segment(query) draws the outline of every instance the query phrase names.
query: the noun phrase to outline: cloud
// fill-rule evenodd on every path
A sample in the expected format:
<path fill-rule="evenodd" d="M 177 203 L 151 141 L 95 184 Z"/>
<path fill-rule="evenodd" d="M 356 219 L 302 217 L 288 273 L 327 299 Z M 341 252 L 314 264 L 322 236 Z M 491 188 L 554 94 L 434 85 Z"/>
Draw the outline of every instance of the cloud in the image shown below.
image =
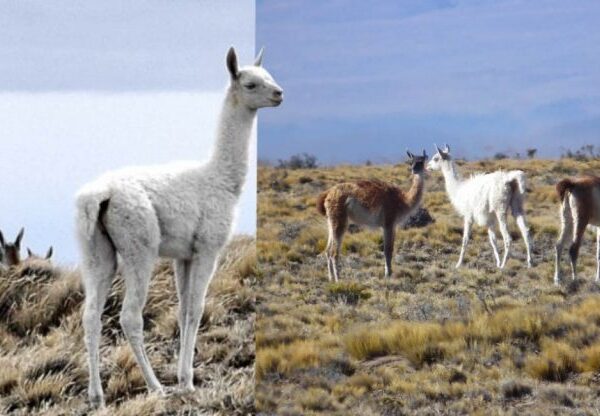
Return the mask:
<path fill-rule="evenodd" d="M 366 14 L 362 20 L 346 20 L 346 14 L 354 14 L 342 7 L 327 20 L 310 21 L 310 15 L 300 22 L 302 10 L 291 11 L 291 23 L 282 15 L 268 16 L 268 11 L 259 10 L 259 36 L 271 41 L 270 50 L 271 58 L 278 63 L 272 70 L 279 74 L 289 99 L 286 113 L 309 117 L 346 113 L 350 116 L 363 114 L 445 112 L 468 112 L 521 111 L 533 105 L 542 105 L 555 100 L 587 96 L 600 99 L 600 94 L 589 86 L 600 84 L 600 73 L 594 69 L 600 66 L 600 55 L 594 53 L 600 38 L 596 23 L 600 18 L 600 5 L 588 2 L 570 3 L 551 1 L 531 3 L 510 1 L 460 4 L 455 7 L 433 8 L 420 14 L 400 17 L 369 9 L 351 2 L 349 10 L 358 9 Z M 277 114 L 277 120 L 284 120 L 284 115 Z"/>
<path fill-rule="evenodd" d="M 228 47 L 235 44 L 240 54 L 240 62 L 249 62 L 254 52 L 254 4 L 253 0 L 219 1 L 200 1 L 184 0 L 176 2 L 148 0 L 77 2 L 66 0 L 54 0 L 50 2 L 26 1 L 0 2 L 0 91 L 102 90 L 107 91 L 164 90 L 209 90 L 221 89 L 227 79 L 222 66 L 213 63 L 223 61 Z"/>

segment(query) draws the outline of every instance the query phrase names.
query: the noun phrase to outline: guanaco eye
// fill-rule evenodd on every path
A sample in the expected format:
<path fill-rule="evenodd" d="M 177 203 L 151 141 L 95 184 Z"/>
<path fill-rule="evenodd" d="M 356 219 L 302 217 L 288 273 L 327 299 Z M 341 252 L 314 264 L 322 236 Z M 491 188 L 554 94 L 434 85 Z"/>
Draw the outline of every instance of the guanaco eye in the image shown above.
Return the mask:
<path fill-rule="evenodd" d="M 248 83 L 250 84 L 246 84 L 245 87 L 246 88 L 250 90 L 254 89 L 256 88 L 256 84 L 254 83 Z"/>

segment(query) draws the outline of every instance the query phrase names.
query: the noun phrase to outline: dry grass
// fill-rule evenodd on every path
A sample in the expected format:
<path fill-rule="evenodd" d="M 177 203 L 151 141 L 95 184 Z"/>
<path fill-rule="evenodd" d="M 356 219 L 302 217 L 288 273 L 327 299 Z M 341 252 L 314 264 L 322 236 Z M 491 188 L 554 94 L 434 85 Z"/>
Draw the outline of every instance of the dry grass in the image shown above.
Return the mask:
<path fill-rule="evenodd" d="M 94 413 L 100 415 L 198 415 L 202 414 L 245 415 L 254 411 L 254 363 L 255 359 L 254 336 L 255 304 L 254 289 L 258 275 L 254 238 L 236 237 L 229 245 L 222 256 L 217 274 L 211 284 L 196 348 L 195 369 L 196 392 L 181 396 L 174 395 L 163 398 L 147 392 L 143 378 L 118 323 L 123 293 L 123 280 L 117 275 L 103 315 L 103 337 L 101 347 L 101 376 L 108 408 Z M 0 272 L 0 414 L 29 415 L 82 415 L 90 413 L 87 404 L 87 364 L 82 340 L 81 311 L 83 296 L 78 271 L 56 267 L 40 262 Z M 145 338 L 149 358 L 160 380 L 168 386 L 176 383 L 176 353 L 178 349 L 177 304 L 171 264 L 166 261 L 157 266 L 144 312 Z"/>
<path fill-rule="evenodd" d="M 534 268 L 525 268 L 525 249 L 512 219 L 513 248 L 505 271 L 496 270 L 485 229 L 475 227 L 462 270 L 455 270 L 463 224 L 448 202 L 441 175 L 432 174 L 427 180 L 424 204 L 436 221 L 425 228 L 398 230 L 392 279 L 384 279 L 381 231 L 352 226 L 344 239 L 341 282 L 334 284 L 327 281 L 327 265 L 322 253 L 327 239 L 325 220 L 316 213 L 315 200 L 319 192 L 338 182 L 371 177 L 388 180 L 408 188 L 410 182 L 407 166 L 351 166 L 289 171 L 267 167 L 259 167 L 258 252 L 261 269 L 257 297 L 257 408 L 267 414 L 484 414 L 511 414 L 511 408 L 520 414 L 585 414 L 600 406 L 600 398 L 595 392 L 600 381 L 600 287 L 592 281 L 595 270 L 594 236 L 588 232 L 580 256 L 580 279 L 575 282 L 566 281 L 558 288 L 553 286 L 553 247 L 558 229 L 558 203 L 553 186 L 562 176 L 600 171 L 600 161 L 500 161 L 460 162 L 463 174 L 500 169 L 525 169 L 528 176 L 527 214 L 534 244 Z"/>
<path fill-rule="evenodd" d="M 309 341 L 296 341 L 292 343 L 280 345 L 274 348 L 265 348 L 261 349 L 256 358 L 256 373 L 259 378 L 267 374 L 273 373 L 277 373 L 281 375 L 287 375 L 296 370 L 318 367 L 324 361 L 329 358 L 321 354 L 325 346 Z"/>
<path fill-rule="evenodd" d="M 526 370 L 532 377 L 543 380 L 558 382 L 565 382 L 571 375 L 580 371 L 580 366 L 578 362 L 578 352 L 571 347 L 567 342 L 562 342 L 554 340 L 547 340 L 541 352 L 537 355 L 530 358 L 526 365 Z"/>
<path fill-rule="evenodd" d="M 326 289 L 331 300 L 343 302 L 350 304 L 357 304 L 361 300 L 365 300 L 370 299 L 371 295 L 366 286 L 360 284 L 355 282 L 339 282 L 330 284 Z"/>

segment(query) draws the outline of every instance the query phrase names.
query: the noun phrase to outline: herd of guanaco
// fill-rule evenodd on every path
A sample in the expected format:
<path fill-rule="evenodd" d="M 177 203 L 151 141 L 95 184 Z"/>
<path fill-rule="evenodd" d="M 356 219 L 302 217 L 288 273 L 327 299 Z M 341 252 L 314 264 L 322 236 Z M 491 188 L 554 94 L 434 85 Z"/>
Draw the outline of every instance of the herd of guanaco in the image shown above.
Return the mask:
<path fill-rule="evenodd" d="M 326 217 L 329 235 L 325 253 L 327 260 L 329 280 L 339 281 L 339 256 L 343 237 L 349 222 L 383 228 L 383 248 L 385 260 L 385 277 L 391 276 L 393 251 L 396 225 L 408 219 L 420 205 L 423 199 L 426 171 L 441 171 L 444 176 L 446 191 L 453 206 L 464 220 L 462 247 L 456 267 L 461 267 L 473 223 L 487 227 L 490 242 L 498 268 L 504 268 L 509 252 L 511 237 L 506 223 L 509 212 L 513 215 L 525 242 L 528 267 L 532 267 L 531 244 L 525 218 L 524 200 L 525 196 L 525 173 L 519 170 L 494 172 L 474 175 L 469 178 L 462 178 L 450 154 L 450 148 L 446 145 L 445 150 L 436 146 L 436 152 L 429 162 L 425 149 L 420 156 L 407 151 L 412 173 L 412 185 L 407 192 L 393 184 L 374 179 L 340 183 L 321 193 L 317 198 L 317 211 Z M 597 264 L 596 281 L 600 280 L 600 177 L 588 175 L 560 180 L 555 186 L 559 198 L 561 228 L 555 248 L 555 265 L 554 284 L 559 285 L 561 278 L 560 262 L 564 245 L 570 241 L 569 251 L 572 279 L 576 279 L 576 267 L 580 246 L 587 226 L 596 227 L 597 243 Z M 498 225 L 505 245 L 502 259 L 498 251 L 495 229 Z"/>

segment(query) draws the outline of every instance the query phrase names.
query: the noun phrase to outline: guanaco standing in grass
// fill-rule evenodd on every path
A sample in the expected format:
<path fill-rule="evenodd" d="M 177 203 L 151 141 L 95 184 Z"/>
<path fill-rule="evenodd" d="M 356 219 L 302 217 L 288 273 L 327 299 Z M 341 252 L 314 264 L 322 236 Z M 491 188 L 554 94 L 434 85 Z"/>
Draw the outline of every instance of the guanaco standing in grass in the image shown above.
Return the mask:
<path fill-rule="evenodd" d="M 524 200 L 526 191 L 525 182 L 525 173 L 519 170 L 505 171 L 500 171 L 484 174 L 476 174 L 467 179 L 461 177 L 450 153 L 450 149 L 447 144 L 444 151 L 436 146 L 437 152 L 428 164 L 427 169 L 431 171 L 441 170 L 444 177 L 446 191 L 453 206 L 464 219 L 463 236 L 460 254 L 455 267 L 458 268 L 462 265 L 473 222 L 487 227 L 489 239 L 498 268 L 504 268 L 507 260 L 512 239 L 509 232 L 507 222 L 507 216 L 509 212 L 513 215 L 524 240 L 527 256 L 527 266 L 532 268 L 531 244 L 525 218 Z M 500 229 L 504 244 L 504 253 L 502 261 L 498 252 L 496 235 L 494 229 L 496 223 Z"/>
<path fill-rule="evenodd" d="M 573 281 L 576 279 L 576 266 L 579 250 L 586 227 L 590 225 L 596 226 L 597 264 L 596 281 L 600 280 L 600 177 L 592 176 L 584 176 L 573 178 L 563 179 L 555 186 L 561 202 L 561 230 L 556 244 L 555 261 L 555 270 L 554 283 L 558 285 L 561 279 L 560 268 L 560 261 L 564 244 L 570 238 L 572 242 L 569 249 Z"/>
<path fill-rule="evenodd" d="M 338 260 L 343 237 L 348 225 L 349 220 L 357 224 L 383 228 L 385 264 L 385 277 L 391 276 L 392 270 L 392 257 L 395 235 L 395 226 L 409 217 L 420 205 L 424 190 L 426 153 L 424 149 L 422 156 L 416 156 L 407 150 L 413 176 L 412 185 L 408 192 L 402 191 L 398 186 L 378 180 L 363 180 L 338 184 L 320 194 L 317 200 L 317 208 L 319 213 L 327 217 L 329 235 L 326 250 L 329 280 L 339 281 L 339 269 Z"/>
<path fill-rule="evenodd" d="M 77 232 L 82 254 L 82 279 L 85 292 L 85 303 L 83 315 L 84 341 L 88 354 L 89 381 L 88 388 L 89 401 L 95 408 L 105 405 L 100 375 L 101 316 L 119 262 L 122 268 L 126 289 L 119 320 L 149 389 L 164 395 L 165 390 L 154 372 L 144 346 L 144 322 L 142 312 L 146 301 L 153 268 L 159 256 L 174 259 L 176 287 L 180 307 L 178 317 L 180 332 L 179 360 L 177 374 L 180 392 L 194 392 L 194 358 L 196 341 L 209 284 L 213 278 L 219 256 L 230 235 L 235 212 L 247 173 L 249 145 L 258 109 L 279 106 L 283 100 L 283 91 L 262 64 L 263 50 L 259 52 L 254 64 L 240 67 L 234 48 L 229 48 L 226 63 L 230 78 L 218 124 L 214 154 L 206 163 L 183 163 L 154 167 L 128 169 L 109 173 L 83 187 L 77 198 Z"/>

